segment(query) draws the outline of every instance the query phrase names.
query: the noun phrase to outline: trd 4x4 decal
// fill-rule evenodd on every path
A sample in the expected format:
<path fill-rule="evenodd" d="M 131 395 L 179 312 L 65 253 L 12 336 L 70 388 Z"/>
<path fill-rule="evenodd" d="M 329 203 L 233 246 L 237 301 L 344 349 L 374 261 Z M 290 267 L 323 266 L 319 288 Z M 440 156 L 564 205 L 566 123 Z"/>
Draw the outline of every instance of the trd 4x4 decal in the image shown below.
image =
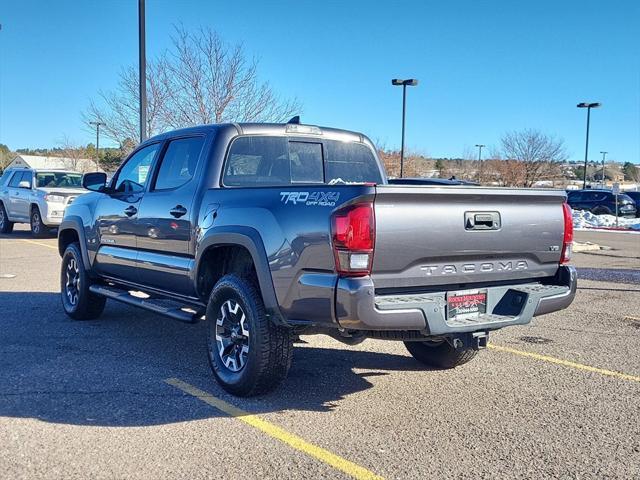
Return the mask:
<path fill-rule="evenodd" d="M 334 207 L 338 201 L 341 193 L 334 191 L 325 192 L 321 191 L 310 192 L 306 191 L 296 191 L 290 192 L 284 191 L 280 192 L 281 200 L 284 204 L 295 204 L 293 205 L 303 204 L 306 206 L 327 206 Z"/>

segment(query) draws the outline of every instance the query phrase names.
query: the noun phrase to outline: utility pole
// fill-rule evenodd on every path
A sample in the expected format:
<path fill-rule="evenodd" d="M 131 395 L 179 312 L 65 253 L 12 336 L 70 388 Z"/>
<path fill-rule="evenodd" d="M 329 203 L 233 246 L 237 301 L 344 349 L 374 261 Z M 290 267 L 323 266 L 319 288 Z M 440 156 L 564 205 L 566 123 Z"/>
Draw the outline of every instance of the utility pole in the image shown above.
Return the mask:
<path fill-rule="evenodd" d="M 602 178 L 601 176 L 602 185 L 604 188 L 605 182 L 605 158 L 608 152 L 606 151 L 602 151 L 600 152 L 602 155 Z"/>
<path fill-rule="evenodd" d="M 106 126 L 106 124 L 102 122 L 97 121 L 93 122 L 88 122 L 92 125 L 96 125 L 96 154 L 95 158 L 96 168 L 99 168 L 99 138 L 100 126 Z"/>
<path fill-rule="evenodd" d="M 146 83 L 146 57 L 145 24 L 145 0 L 139 0 L 138 4 L 139 10 L 139 85 L 140 119 L 140 142 L 144 142 L 147 138 L 147 106 Z"/>

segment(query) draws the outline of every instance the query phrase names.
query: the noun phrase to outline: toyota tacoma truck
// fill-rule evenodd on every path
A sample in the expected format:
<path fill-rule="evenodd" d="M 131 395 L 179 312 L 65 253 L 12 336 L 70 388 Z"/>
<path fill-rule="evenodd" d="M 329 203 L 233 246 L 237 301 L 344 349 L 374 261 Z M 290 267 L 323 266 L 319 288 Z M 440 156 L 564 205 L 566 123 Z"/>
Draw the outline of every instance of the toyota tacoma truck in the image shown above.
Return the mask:
<path fill-rule="evenodd" d="M 285 378 L 291 364 L 293 342 L 299 335 L 326 334 L 351 346 L 369 338 L 402 341 L 418 362 L 439 368 L 452 368 L 470 361 L 487 343 L 489 331 L 530 322 L 532 317 L 567 308 L 576 292 L 576 270 L 568 264 L 573 234 L 571 216 L 564 191 L 492 188 L 471 186 L 389 183 L 371 142 L 364 134 L 291 122 L 287 124 L 229 124 L 198 126 L 160 135 L 143 142 L 123 163 L 107 185 L 104 173 L 85 174 L 83 186 L 91 191 L 68 206 L 59 230 L 58 246 L 61 257 L 61 297 L 64 310 L 73 319 L 92 319 L 101 315 L 108 298 L 187 322 L 206 321 L 208 357 L 214 376 L 225 390 L 244 397 L 271 390 Z"/>

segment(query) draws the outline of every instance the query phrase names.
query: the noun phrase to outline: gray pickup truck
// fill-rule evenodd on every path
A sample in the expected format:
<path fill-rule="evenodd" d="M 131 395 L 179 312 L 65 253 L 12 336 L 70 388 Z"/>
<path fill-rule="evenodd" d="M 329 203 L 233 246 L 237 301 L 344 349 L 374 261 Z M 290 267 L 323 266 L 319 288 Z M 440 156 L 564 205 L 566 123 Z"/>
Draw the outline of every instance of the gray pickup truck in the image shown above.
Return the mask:
<path fill-rule="evenodd" d="M 215 377 L 226 390 L 237 395 L 253 395 L 273 388 L 286 377 L 291 361 L 293 340 L 299 335 L 325 333 L 351 346 L 367 338 L 403 341 L 411 355 L 424 364 L 448 369 L 467 362 L 487 343 L 489 331 L 530 322 L 532 317 L 568 307 L 576 291 L 576 271 L 568 264 L 573 233 L 570 213 L 564 192 L 548 190 L 520 190 L 451 185 L 425 186 L 388 182 L 372 143 L 362 134 L 295 123 L 207 125 L 170 132 L 144 141 L 125 161 L 107 186 L 104 173 L 85 174 L 82 185 L 93 192 L 81 196 L 67 208 L 59 231 L 58 244 L 61 257 L 61 294 L 64 311 L 74 319 L 91 319 L 100 316 L 109 298 L 188 322 L 207 321 L 208 356 Z"/>

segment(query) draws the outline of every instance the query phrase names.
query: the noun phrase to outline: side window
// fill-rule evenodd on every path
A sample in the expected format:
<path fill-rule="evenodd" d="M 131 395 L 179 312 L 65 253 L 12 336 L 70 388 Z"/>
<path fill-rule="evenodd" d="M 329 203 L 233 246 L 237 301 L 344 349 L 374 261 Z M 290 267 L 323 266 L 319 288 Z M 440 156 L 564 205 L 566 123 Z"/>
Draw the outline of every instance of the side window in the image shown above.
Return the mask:
<path fill-rule="evenodd" d="M 144 191 L 151 165 L 160 144 L 152 144 L 140 150 L 130 157 L 119 172 L 116 180 L 115 191 L 126 193 L 138 193 Z"/>
<path fill-rule="evenodd" d="M 12 173 L 12 170 L 6 170 L 0 177 L 0 186 L 1 186 L 5 185 Z"/>
<path fill-rule="evenodd" d="M 155 183 L 154 190 L 174 189 L 183 185 L 193 178 L 198 161 L 204 142 L 204 137 L 193 137 L 174 140 L 170 142 L 163 157 Z"/>
<path fill-rule="evenodd" d="M 235 138 L 229 151 L 223 179 L 225 185 L 231 186 L 280 185 L 286 185 L 290 183 L 290 168 L 287 149 L 287 140 L 283 137 L 257 137 L 248 136 Z"/>
<path fill-rule="evenodd" d="M 568 200 L 574 202 L 578 202 L 582 201 L 582 198 L 583 196 L 581 192 L 569 192 L 568 195 Z"/>
<path fill-rule="evenodd" d="M 296 142 L 289 142 L 289 154 L 291 173 L 291 183 L 324 183 L 322 144 L 318 143 Z"/>
<path fill-rule="evenodd" d="M 26 172 L 20 171 L 16 171 L 10 181 L 9 186 L 14 188 L 18 188 L 20 182 L 23 178 L 23 174 Z"/>

